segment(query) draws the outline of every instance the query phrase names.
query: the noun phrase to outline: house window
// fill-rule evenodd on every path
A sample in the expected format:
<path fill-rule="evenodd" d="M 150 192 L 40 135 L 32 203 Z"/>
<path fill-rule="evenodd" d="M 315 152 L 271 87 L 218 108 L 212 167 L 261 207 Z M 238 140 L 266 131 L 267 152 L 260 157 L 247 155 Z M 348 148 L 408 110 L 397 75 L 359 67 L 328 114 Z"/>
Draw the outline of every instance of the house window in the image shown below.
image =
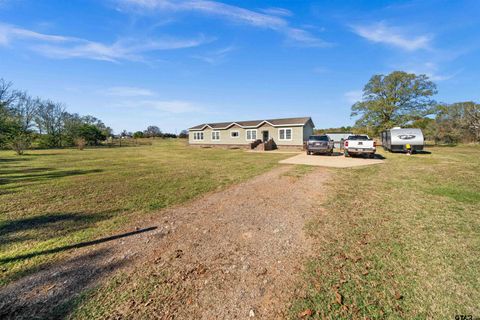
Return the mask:
<path fill-rule="evenodd" d="M 194 132 L 193 136 L 193 140 L 203 140 L 204 136 L 204 133 L 202 132 Z"/>
<path fill-rule="evenodd" d="M 283 129 L 279 129 L 279 140 L 287 141 L 291 141 L 292 139 L 292 129 L 290 128 L 285 128 Z"/>
<path fill-rule="evenodd" d="M 220 140 L 220 132 L 218 131 L 212 131 L 211 135 L 212 133 L 211 139 L 214 140 Z"/>
<path fill-rule="evenodd" d="M 253 141 L 257 139 L 257 130 L 255 129 L 249 129 L 251 130 L 246 130 L 246 140 Z"/>
<path fill-rule="evenodd" d="M 232 131 L 230 132 L 231 138 L 238 138 L 239 136 L 239 131 Z"/>

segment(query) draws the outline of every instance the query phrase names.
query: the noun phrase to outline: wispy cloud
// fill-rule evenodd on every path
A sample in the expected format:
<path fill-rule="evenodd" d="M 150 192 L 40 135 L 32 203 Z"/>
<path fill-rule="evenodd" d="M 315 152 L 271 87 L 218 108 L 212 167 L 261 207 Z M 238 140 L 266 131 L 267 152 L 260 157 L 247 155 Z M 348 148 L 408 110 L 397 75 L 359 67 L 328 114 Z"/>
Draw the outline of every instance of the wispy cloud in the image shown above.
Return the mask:
<path fill-rule="evenodd" d="M 270 29 L 282 33 L 289 39 L 304 46 L 323 47 L 331 45 L 307 31 L 302 29 L 291 27 L 285 17 L 290 11 L 278 8 L 272 8 L 264 10 L 260 12 L 247 9 L 232 5 L 222 3 L 217 1 L 199 0 L 117 0 L 120 6 L 124 9 L 130 9 L 149 13 L 156 9 L 157 12 L 174 11 L 189 11 L 218 16 L 230 20 L 247 24 L 256 27 Z"/>
<path fill-rule="evenodd" d="M 109 88 L 104 92 L 107 96 L 122 97 L 130 97 L 149 96 L 153 96 L 154 92 L 148 89 L 136 87 L 130 87 L 120 86 L 118 87 L 113 87 Z"/>
<path fill-rule="evenodd" d="M 427 62 L 425 63 L 420 63 L 413 66 L 409 65 L 403 66 L 402 69 L 404 69 L 411 73 L 420 74 L 424 74 L 428 76 L 430 80 L 435 81 L 444 81 L 449 80 L 453 78 L 461 72 L 461 70 L 451 73 L 446 74 L 441 71 L 437 63 L 431 62 Z"/>
<path fill-rule="evenodd" d="M 235 46 L 231 45 L 224 48 L 219 49 L 208 52 L 203 54 L 193 55 L 192 57 L 199 60 L 203 61 L 212 65 L 217 65 L 225 61 L 226 58 L 229 53 L 237 49 Z"/>
<path fill-rule="evenodd" d="M 390 26 L 383 22 L 366 25 L 358 25 L 352 26 L 353 31 L 360 36 L 374 43 L 381 43 L 397 47 L 409 51 L 413 51 L 421 49 L 428 49 L 432 38 L 430 35 L 407 35 L 405 30 L 403 28 Z"/>
<path fill-rule="evenodd" d="M 136 108 L 151 109 L 156 110 L 167 113 L 176 114 L 186 113 L 193 112 L 201 112 L 203 109 L 195 103 L 189 101 L 179 100 L 165 100 L 150 99 L 146 100 L 141 100 L 121 101 L 113 106 L 127 108 Z"/>
<path fill-rule="evenodd" d="M 52 42 L 65 42 L 69 41 L 78 40 L 75 38 L 68 37 L 56 35 L 49 35 L 36 32 L 30 30 L 24 29 L 9 25 L 5 24 L 0 24 L 0 45 L 9 45 L 13 40 L 20 39 L 29 39 L 41 41 Z"/>
<path fill-rule="evenodd" d="M 344 98 L 351 104 L 353 104 L 357 102 L 362 100 L 362 96 L 363 94 L 362 90 L 351 90 L 353 91 L 349 91 L 344 94 Z"/>
<path fill-rule="evenodd" d="M 286 9 L 282 8 L 275 7 L 271 7 L 269 8 L 261 9 L 262 12 L 269 15 L 283 16 L 285 17 L 292 16 L 293 14 L 292 12 Z"/>
<path fill-rule="evenodd" d="M 106 43 L 102 43 L 80 38 L 56 35 L 45 34 L 9 25 L 0 24 L 0 45 L 9 45 L 15 41 L 27 41 L 28 48 L 41 54 L 48 57 L 61 59 L 78 58 L 116 62 L 123 60 L 138 61 L 144 61 L 144 54 L 155 51 L 170 50 L 196 47 L 214 40 L 201 35 L 193 39 L 177 39 L 172 37 L 137 39 L 120 39 L 110 44 Z"/>

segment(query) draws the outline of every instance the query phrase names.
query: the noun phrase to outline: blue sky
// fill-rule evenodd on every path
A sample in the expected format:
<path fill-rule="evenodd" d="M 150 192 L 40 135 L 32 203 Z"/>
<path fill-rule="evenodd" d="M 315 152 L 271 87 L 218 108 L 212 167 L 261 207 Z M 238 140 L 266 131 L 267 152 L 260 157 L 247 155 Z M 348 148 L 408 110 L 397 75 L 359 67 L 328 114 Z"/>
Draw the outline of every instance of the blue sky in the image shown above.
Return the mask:
<path fill-rule="evenodd" d="M 402 70 L 429 75 L 438 85 L 437 101 L 450 102 L 480 99 L 480 1 L 293 1 L 109 0 L 56 1 L 52 0 L 0 0 L 0 76 L 35 95 L 64 102 L 69 111 L 96 116 L 118 132 L 124 129 L 131 131 L 144 129 L 149 125 L 158 125 L 163 131 L 176 132 L 199 123 L 297 116 L 312 116 L 317 128 L 351 125 L 350 110 L 352 102 L 359 98 L 364 85 L 373 74 Z"/>

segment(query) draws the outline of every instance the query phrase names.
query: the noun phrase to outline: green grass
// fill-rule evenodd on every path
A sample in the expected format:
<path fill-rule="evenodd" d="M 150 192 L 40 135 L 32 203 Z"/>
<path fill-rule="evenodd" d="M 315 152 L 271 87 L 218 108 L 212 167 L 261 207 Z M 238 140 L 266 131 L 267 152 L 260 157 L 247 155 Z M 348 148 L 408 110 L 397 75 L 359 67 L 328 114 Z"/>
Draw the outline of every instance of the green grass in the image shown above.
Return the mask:
<path fill-rule="evenodd" d="M 308 262 L 304 282 L 304 295 L 294 303 L 291 312 L 292 319 L 305 309 L 313 309 L 315 318 L 347 319 L 367 317 L 371 319 L 452 319 L 458 314 L 480 316 L 480 146 L 461 146 L 453 148 L 430 148 L 431 154 L 408 155 L 386 153 L 387 160 L 384 165 L 345 170 L 331 170 L 335 176 L 328 185 L 329 198 L 319 209 L 318 217 L 307 225 L 307 231 L 315 238 L 314 257 Z"/>
<path fill-rule="evenodd" d="M 10 151 L 0 151 L 0 287 L 35 270 L 47 263 L 60 258 L 69 251 L 48 252 L 67 246 L 117 233 L 122 227 L 148 215 L 157 214 L 161 209 L 188 201 L 204 193 L 217 190 L 252 177 L 276 166 L 279 160 L 289 155 L 248 153 L 241 150 L 206 149 L 192 148 L 177 140 L 160 140 L 149 146 L 87 149 L 83 151 L 73 149 L 29 151 L 27 155 L 17 157 Z"/>

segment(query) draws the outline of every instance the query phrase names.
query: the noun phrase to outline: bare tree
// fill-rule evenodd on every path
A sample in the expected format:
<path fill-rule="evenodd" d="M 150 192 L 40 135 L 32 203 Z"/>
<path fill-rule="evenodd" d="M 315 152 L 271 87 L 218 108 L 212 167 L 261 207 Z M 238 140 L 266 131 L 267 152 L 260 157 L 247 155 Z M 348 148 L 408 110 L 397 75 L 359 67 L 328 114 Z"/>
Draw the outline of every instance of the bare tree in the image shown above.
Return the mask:
<path fill-rule="evenodd" d="M 0 78 L 0 108 L 9 108 L 13 102 L 17 99 L 17 91 L 13 90 L 12 89 L 12 83 L 6 81 L 2 78 Z"/>
<path fill-rule="evenodd" d="M 480 141 L 480 104 L 475 104 L 477 103 L 469 102 L 471 103 L 466 103 L 465 110 L 465 114 L 464 118 L 466 123 L 465 123 L 467 128 L 471 133 L 474 137 L 476 141 Z"/>
<path fill-rule="evenodd" d="M 37 114 L 35 120 L 39 132 L 45 134 L 47 137 L 46 142 L 47 146 L 52 147 L 58 147 L 62 146 L 62 135 L 64 127 L 65 118 L 67 114 L 64 105 L 60 103 L 56 103 L 52 101 L 48 100 L 40 103 Z"/>
<path fill-rule="evenodd" d="M 12 107 L 14 115 L 18 118 L 21 126 L 21 130 L 25 133 L 29 132 L 34 124 L 35 118 L 37 114 L 41 102 L 39 98 L 33 98 L 29 96 L 26 92 L 18 92 L 16 102 Z"/>

